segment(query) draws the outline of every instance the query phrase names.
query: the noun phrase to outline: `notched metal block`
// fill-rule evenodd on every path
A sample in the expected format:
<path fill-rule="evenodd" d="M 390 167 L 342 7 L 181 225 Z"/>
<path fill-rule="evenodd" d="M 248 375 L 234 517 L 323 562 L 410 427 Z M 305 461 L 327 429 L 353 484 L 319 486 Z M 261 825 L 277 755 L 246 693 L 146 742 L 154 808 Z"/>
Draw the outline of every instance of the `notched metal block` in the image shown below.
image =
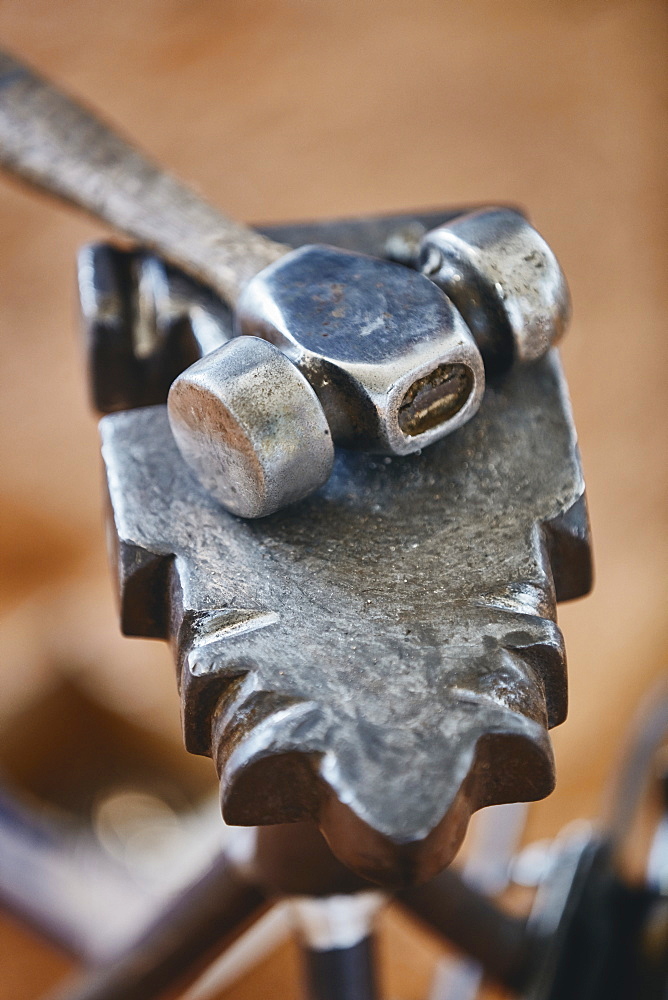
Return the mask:
<path fill-rule="evenodd" d="M 558 359 L 556 353 L 489 386 L 477 420 L 421 455 L 389 460 L 342 452 L 331 478 L 317 497 L 259 522 L 245 522 L 225 513 L 192 478 L 172 439 L 164 406 L 111 415 L 101 422 L 114 532 L 119 537 L 121 601 L 124 619 L 137 621 L 138 579 L 147 564 L 127 554 L 141 551 L 164 560 L 165 580 L 144 596 L 150 621 L 166 621 L 177 659 L 187 748 L 214 756 L 221 778 L 224 817 L 232 824 L 276 823 L 308 817 L 316 820 L 341 859 L 363 875 L 389 884 L 427 879 L 453 858 L 472 811 L 490 803 L 540 798 L 551 791 L 555 777 L 548 728 L 561 722 L 567 713 L 564 644 L 555 620 L 556 597 L 584 591 L 590 568 L 579 459 Z"/>
<path fill-rule="evenodd" d="M 236 314 L 239 332 L 265 338 L 283 351 L 305 375 L 319 397 L 336 443 L 372 452 L 402 455 L 415 452 L 458 428 L 476 413 L 485 386 L 482 359 L 467 326 L 444 294 L 423 276 L 410 268 L 373 257 L 328 246 L 308 245 L 295 250 L 263 270 L 249 282 L 240 296 Z"/>
<path fill-rule="evenodd" d="M 448 863 L 457 850 L 472 811 L 493 802 L 541 798 L 553 789 L 554 769 L 548 730 L 566 717 L 567 691 L 563 639 L 555 621 L 556 602 L 585 594 L 591 583 L 591 560 L 584 488 L 566 388 L 555 351 L 539 362 L 491 380 L 477 418 L 419 456 L 384 458 L 340 451 L 329 483 L 314 497 L 262 521 L 246 522 L 224 512 L 193 478 L 174 444 L 163 405 L 110 415 L 100 424 L 110 501 L 110 525 L 124 628 L 128 633 L 170 637 L 177 662 L 186 745 L 192 752 L 213 755 L 221 778 L 223 813 L 229 823 L 266 824 L 310 817 L 320 824 L 334 851 L 353 869 L 382 883 L 395 884 L 424 880 Z M 339 242 L 349 249 L 378 254 L 405 217 L 271 231 L 283 243 Z M 433 229 L 443 216 L 421 216 L 423 229 Z"/>
<path fill-rule="evenodd" d="M 214 293 L 148 252 L 140 250 L 126 251 L 105 243 L 85 245 L 79 253 L 77 263 L 78 283 L 91 398 L 94 408 L 101 413 L 164 403 L 173 379 L 203 355 L 221 346 L 230 338 L 230 312 Z"/>

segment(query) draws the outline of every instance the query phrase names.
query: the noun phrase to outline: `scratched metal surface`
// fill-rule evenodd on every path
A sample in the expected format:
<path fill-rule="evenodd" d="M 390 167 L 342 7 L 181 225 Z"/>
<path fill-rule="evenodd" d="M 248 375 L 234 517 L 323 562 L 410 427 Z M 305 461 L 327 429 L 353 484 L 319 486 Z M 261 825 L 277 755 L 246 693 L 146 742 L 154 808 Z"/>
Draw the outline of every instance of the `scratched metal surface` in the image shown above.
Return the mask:
<path fill-rule="evenodd" d="M 320 825 L 334 851 L 356 871 L 387 884 L 425 879 L 452 860 L 472 811 L 488 803 L 544 797 L 553 788 L 554 770 L 548 728 L 563 720 L 567 706 L 564 644 L 555 620 L 556 599 L 577 596 L 589 589 L 590 567 L 584 489 L 567 395 L 556 351 L 540 362 L 489 383 L 481 411 L 465 428 L 419 455 L 390 460 L 339 451 L 331 481 L 313 497 L 270 518 L 248 523 L 225 513 L 195 482 L 174 446 L 163 405 L 105 416 L 101 424 L 125 631 L 171 639 L 177 660 L 187 748 L 214 756 L 221 778 L 224 816 L 232 824 L 265 824 L 312 816 Z M 326 229 L 300 230 L 300 238 L 325 240 Z"/>

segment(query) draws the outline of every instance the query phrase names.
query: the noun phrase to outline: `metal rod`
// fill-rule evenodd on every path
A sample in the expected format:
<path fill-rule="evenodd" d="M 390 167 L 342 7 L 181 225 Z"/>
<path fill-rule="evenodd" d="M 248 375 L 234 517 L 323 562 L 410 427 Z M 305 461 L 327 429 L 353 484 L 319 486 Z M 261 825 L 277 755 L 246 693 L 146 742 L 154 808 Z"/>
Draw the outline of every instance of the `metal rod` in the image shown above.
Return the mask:
<path fill-rule="evenodd" d="M 457 873 L 451 870 L 446 870 L 425 885 L 399 892 L 396 899 L 415 915 L 448 939 L 451 943 L 481 964 L 486 974 L 498 982 L 510 988 L 518 988 L 523 981 L 527 964 L 527 956 L 530 945 L 525 920 L 505 913 L 487 897 L 465 883 Z"/>
<path fill-rule="evenodd" d="M 269 904 L 259 890 L 239 877 L 229 860 L 223 857 L 214 863 L 210 871 L 181 894 L 159 918 L 138 944 L 110 966 L 76 983 L 69 983 L 52 995 L 50 1000 L 151 1000 L 158 997 L 174 996 L 195 980 L 211 959 L 233 940 L 248 926 L 262 915 Z"/>
<path fill-rule="evenodd" d="M 375 952 L 372 937 L 367 936 L 352 947 L 327 950 L 303 949 L 303 963 L 308 1000 L 376 1000 L 378 993 L 375 972 Z"/>

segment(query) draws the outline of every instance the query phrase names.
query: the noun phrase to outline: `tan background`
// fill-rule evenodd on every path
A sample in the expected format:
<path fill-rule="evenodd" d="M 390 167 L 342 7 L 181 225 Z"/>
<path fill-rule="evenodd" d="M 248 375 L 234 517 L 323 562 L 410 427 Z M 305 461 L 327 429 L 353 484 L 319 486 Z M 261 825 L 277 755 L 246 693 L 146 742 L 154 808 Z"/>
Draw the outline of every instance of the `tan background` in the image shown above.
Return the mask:
<path fill-rule="evenodd" d="M 151 152 L 228 211 L 246 220 L 302 219 L 494 200 L 522 202 L 556 249 L 571 283 L 576 316 L 563 350 L 588 481 L 598 573 L 594 595 L 561 611 L 570 661 L 571 709 L 568 722 L 555 734 L 559 789 L 533 810 L 530 835 L 553 834 L 567 819 L 598 813 L 606 776 L 618 757 L 623 734 L 641 695 L 665 669 L 666 322 L 666 6 L 659 2 L 592 0 L 477 2 L 270 0 L 180 0 L 4 0 L 0 5 L 0 41 L 106 111 Z M 94 420 L 87 408 L 75 325 L 74 256 L 80 243 L 103 234 L 96 225 L 1 182 L 0 187 L 0 450 L 0 503 L 2 560 L 0 713 L 6 717 L 57 669 L 81 673 L 116 706 L 177 737 L 177 706 L 168 656 L 161 646 L 117 638 L 100 528 L 98 447 Z M 64 963 L 8 921 L 0 928 L 0 998 L 26 1000 L 59 975 Z M 387 947 L 390 991 L 407 999 L 420 996 L 436 946 L 393 923 L 385 942 L 403 941 L 409 973 L 402 976 L 396 948 Z M 290 975 L 291 953 L 281 952 L 272 968 L 280 983 Z M 251 995 L 271 995 L 257 984 Z"/>

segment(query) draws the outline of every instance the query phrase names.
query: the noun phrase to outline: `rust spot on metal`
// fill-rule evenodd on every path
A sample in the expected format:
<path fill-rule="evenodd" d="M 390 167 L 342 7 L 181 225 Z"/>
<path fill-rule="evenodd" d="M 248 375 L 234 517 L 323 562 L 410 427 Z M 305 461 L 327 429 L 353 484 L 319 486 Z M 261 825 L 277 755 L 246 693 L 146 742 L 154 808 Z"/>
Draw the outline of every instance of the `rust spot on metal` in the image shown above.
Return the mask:
<path fill-rule="evenodd" d="M 428 375 L 414 382 L 408 390 L 400 406 L 398 420 L 401 431 L 408 436 L 416 436 L 452 418 L 465 404 L 473 389 L 473 376 L 471 371 L 466 365 L 459 363 L 439 365 Z"/>

